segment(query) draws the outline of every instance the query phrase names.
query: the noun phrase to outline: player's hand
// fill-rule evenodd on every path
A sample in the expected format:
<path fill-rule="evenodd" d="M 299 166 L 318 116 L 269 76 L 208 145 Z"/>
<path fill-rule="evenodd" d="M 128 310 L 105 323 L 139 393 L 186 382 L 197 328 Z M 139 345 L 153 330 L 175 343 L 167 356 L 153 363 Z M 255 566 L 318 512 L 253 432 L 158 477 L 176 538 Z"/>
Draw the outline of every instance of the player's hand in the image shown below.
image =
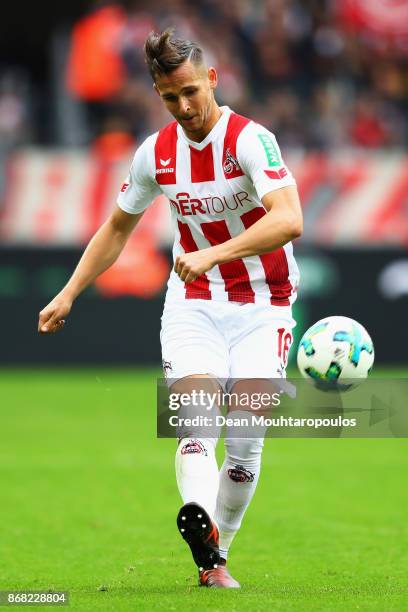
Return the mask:
<path fill-rule="evenodd" d="M 65 323 L 65 319 L 70 312 L 72 305 L 72 301 L 61 295 L 57 295 L 39 314 L 38 332 L 43 333 L 54 333 L 62 328 Z"/>
<path fill-rule="evenodd" d="M 175 263 L 174 270 L 183 282 L 190 283 L 197 279 L 197 277 L 211 269 L 216 263 L 214 250 L 212 247 L 190 253 L 186 253 L 177 257 Z"/>

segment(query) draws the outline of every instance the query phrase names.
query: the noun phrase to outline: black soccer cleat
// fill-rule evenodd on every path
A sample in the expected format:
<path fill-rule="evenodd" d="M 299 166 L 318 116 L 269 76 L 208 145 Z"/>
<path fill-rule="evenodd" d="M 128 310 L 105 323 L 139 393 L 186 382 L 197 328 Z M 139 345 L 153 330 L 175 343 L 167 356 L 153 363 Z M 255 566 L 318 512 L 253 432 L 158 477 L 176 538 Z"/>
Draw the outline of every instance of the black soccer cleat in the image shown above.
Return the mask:
<path fill-rule="evenodd" d="M 182 536 L 190 547 L 194 560 L 200 571 L 210 569 L 216 568 L 220 562 L 219 547 L 219 535 L 217 526 L 211 519 L 205 509 L 195 502 L 191 502 L 182 506 L 177 517 L 177 526 Z"/>

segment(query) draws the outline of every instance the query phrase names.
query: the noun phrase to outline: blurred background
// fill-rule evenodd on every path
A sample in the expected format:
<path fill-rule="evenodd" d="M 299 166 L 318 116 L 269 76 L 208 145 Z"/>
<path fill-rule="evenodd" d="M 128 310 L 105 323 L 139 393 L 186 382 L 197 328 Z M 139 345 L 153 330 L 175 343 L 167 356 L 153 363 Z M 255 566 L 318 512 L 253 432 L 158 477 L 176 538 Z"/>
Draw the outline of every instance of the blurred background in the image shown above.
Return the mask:
<path fill-rule="evenodd" d="M 404 0 L 234 0 L 233 4 L 210 0 L 101 1 L 74 0 L 43 12 L 37 2 L 26 5 L 22 21 L 20 3 L 9 4 L 0 25 L 0 311 L 4 324 L 0 359 L 3 364 L 160 364 L 159 327 L 165 286 L 170 267 L 171 230 L 166 200 L 159 197 L 148 210 L 119 261 L 80 298 L 63 333 L 47 339 L 36 334 L 37 313 L 64 285 L 88 240 L 111 211 L 137 145 L 149 134 L 163 127 L 170 119 L 154 91 L 143 60 L 142 47 L 148 32 L 174 25 L 179 36 L 201 42 L 209 62 L 217 67 L 219 74 L 218 102 L 265 125 L 276 134 L 286 160 L 297 179 L 305 216 L 305 233 L 295 246 L 303 281 L 295 309 L 299 336 L 315 319 L 334 314 L 352 316 L 365 325 L 373 337 L 379 364 L 407 365 L 408 246 L 408 3 Z"/>

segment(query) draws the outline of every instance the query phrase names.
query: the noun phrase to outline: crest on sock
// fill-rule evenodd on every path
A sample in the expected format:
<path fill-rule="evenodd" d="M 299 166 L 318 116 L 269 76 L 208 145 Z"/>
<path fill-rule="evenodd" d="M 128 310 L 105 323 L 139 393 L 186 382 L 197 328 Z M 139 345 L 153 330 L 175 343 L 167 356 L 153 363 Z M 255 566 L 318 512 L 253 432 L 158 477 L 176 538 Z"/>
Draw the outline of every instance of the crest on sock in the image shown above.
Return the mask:
<path fill-rule="evenodd" d="M 207 456 L 207 451 L 203 444 L 202 444 L 200 440 L 194 439 L 190 439 L 181 449 L 181 453 L 182 455 L 191 454 L 202 454 L 206 456 Z"/>
<path fill-rule="evenodd" d="M 255 474 L 240 464 L 236 464 L 233 468 L 228 468 L 228 474 L 229 478 L 235 482 L 241 483 L 248 482 L 253 482 L 254 480 Z"/>

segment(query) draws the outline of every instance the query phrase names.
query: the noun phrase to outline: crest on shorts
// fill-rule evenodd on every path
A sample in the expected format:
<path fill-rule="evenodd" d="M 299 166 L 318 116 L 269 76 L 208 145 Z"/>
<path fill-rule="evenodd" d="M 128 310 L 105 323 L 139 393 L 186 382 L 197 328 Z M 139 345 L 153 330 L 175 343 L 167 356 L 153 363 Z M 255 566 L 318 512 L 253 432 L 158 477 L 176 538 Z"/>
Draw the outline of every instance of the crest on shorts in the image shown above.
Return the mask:
<path fill-rule="evenodd" d="M 232 155 L 229 148 L 226 149 L 225 159 L 223 165 L 223 169 L 226 174 L 230 174 L 235 170 L 239 171 L 240 167 L 238 162 L 236 158 Z"/>
<path fill-rule="evenodd" d="M 172 365 L 170 361 L 163 360 L 162 363 L 163 370 L 165 378 L 167 379 L 169 375 L 172 371 Z"/>
<path fill-rule="evenodd" d="M 228 469 L 228 474 L 229 478 L 235 482 L 240 483 L 249 482 L 253 482 L 255 474 L 250 471 L 243 466 L 238 464 L 232 468 Z"/>

